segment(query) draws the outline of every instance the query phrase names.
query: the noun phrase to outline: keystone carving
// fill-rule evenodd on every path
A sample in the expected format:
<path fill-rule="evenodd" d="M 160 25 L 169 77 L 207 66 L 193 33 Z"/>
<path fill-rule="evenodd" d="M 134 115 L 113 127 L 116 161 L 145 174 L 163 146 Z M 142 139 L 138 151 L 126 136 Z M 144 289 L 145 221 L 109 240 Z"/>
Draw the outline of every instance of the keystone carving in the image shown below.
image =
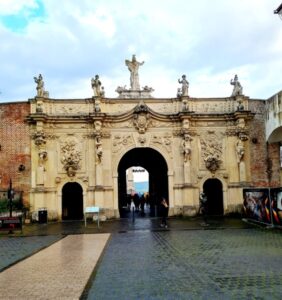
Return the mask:
<path fill-rule="evenodd" d="M 144 104 L 142 103 L 135 107 L 134 111 L 133 120 L 133 124 L 140 134 L 145 133 L 150 123 L 150 116 L 148 111 L 148 107 Z"/>

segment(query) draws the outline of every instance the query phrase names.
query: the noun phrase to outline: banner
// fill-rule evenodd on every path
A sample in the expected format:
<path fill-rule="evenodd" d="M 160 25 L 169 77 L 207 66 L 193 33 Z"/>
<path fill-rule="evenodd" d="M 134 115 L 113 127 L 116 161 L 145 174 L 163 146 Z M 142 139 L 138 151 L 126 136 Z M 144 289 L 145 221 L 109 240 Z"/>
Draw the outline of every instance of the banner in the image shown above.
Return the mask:
<path fill-rule="evenodd" d="M 243 197 L 244 201 L 243 204 L 245 212 L 247 218 L 254 219 L 260 222 L 267 223 L 271 223 L 270 205 L 269 190 L 270 189 L 244 189 L 243 192 Z"/>
<path fill-rule="evenodd" d="M 282 225 L 282 188 L 274 188 L 270 190 L 271 200 L 271 204 L 272 220 L 274 225 Z"/>

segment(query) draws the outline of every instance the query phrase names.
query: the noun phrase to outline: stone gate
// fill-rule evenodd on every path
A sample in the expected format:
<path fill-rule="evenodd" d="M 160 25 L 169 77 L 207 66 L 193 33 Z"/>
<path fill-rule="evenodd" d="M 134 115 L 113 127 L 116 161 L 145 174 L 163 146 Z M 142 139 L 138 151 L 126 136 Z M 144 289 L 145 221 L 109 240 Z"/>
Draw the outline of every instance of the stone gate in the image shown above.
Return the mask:
<path fill-rule="evenodd" d="M 249 110 L 249 98 L 243 95 L 241 86 L 236 76 L 231 82 L 234 87 L 232 96 L 224 98 L 194 98 L 189 96 L 189 84 L 184 74 L 179 81 L 180 87 L 175 98 L 159 99 L 152 96 L 153 88 L 146 86 L 140 89 L 138 69 L 142 64 L 133 56 L 131 61 L 124 61 L 130 72 L 130 88 L 117 87 L 118 98 L 107 98 L 98 75 L 91 80 L 94 96 L 86 99 L 52 99 L 44 89 L 43 78 L 36 78 L 37 88 L 37 96 L 30 100 L 30 113 L 27 118 L 31 135 L 31 178 L 30 203 L 34 210 L 45 207 L 60 219 L 68 218 L 69 210 L 83 209 L 88 206 L 99 206 L 107 217 L 119 217 L 119 203 L 126 192 L 125 177 L 126 168 L 136 165 L 144 166 L 149 173 L 149 193 L 157 197 L 163 193 L 169 199 L 170 215 L 194 215 L 198 212 L 200 192 L 207 188 L 209 205 L 214 214 L 225 214 L 240 211 L 242 204 L 242 188 L 251 184 L 250 126 L 255 114 Z M 79 201 L 75 205 L 65 206 L 63 199 L 67 193 L 70 199 L 65 201 Z"/>

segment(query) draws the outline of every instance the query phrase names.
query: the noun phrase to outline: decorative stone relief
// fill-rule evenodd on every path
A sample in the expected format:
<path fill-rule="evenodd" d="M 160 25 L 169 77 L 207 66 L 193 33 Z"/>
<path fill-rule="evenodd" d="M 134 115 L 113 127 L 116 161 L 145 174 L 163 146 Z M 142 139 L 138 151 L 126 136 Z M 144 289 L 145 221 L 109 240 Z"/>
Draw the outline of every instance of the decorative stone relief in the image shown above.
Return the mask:
<path fill-rule="evenodd" d="M 94 121 L 94 129 L 96 133 L 101 133 L 102 126 L 102 122 L 98 120 Z"/>
<path fill-rule="evenodd" d="M 135 126 L 139 133 L 145 133 L 149 124 L 150 124 L 150 116 L 148 108 L 145 104 L 141 102 L 138 106 L 136 106 L 134 110 L 133 121 L 134 126 Z"/>
<path fill-rule="evenodd" d="M 66 170 L 69 177 L 73 177 L 76 173 L 77 170 L 80 169 L 81 157 L 81 152 L 79 148 L 79 144 L 77 140 L 73 137 L 74 138 L 67 138 L 61 146 L 61 161 L 63 165 L 65 170 Z"/>
<path fill-rule="evenodd" d="M 151 141 L 154 144 L 158 144 L 163 146 L 166 150 L 166 151 L 170 153 L 172 150 L 172 136 L 170 134 L 166 134 L 162 136 L 160 135 L 153 135 Z"/>
<path fill-rule="evenodd" d="M 32 138 L 34 141 L 35 145 L 39 147 L 45 144 L 46 144 L 46 135 L 44 131 L 37 131 L 32 134 Z"/>
<path fill-rule="evenodd" d="M 182 111 L 184 112 L 188 112 L 189 111 L 189 107 L 187 98 L 183 98 L 182 105 Z"/>
<path fill-rule="evenodd" d="M 222 159 L 221 161 L 222 155 L 222 143 L 220 138 L 218 134 L 217 134 L 213 131 L 208 131 L 208 133 L 204 136 L 200 138 L 202 157 L 204 161 L 206 168 L 212 172 L 215 172 L 218 168 L 219 170 Z"/>
<path fill-rule="evenodd" d="M 172 150 L 172 136 L 169 134 L 165 134 L 163 138 L 163 142 L 164 146 L 169 154 Z"/>
<path fill-rule="evenodd" d="M 37 101 L 36 104 L 36 113 L 43 113 L 43 102 L 41 101 Z"/>
<path fill-rule="evenodd" d="M 149 122 L 150 117 L 149 114 L 143 113 L 138 114 L 134 115 L 133 123 L 136 128 L 137 129 L 139 133 L 145 133 L 147 129 Z"/>
<path fill-rule="evenodd" d="M 216 112 L 223 113 L 227 113 L 234 112 L 237 110 L 236 101 L 233 100 L 235 99 L 226 98 L 228 99 L 219 100 L 215 99 L 203 100 L 198 100 L 200 99 L 194 100 L 190 98 L 189 99 L 189 110 L 194 112 L 205 113 L 218 113 Z"/>
<path fill-rule="evenodd" d="M 131 135 L 129 134 L 122 135 L 118 134 L 114 136 L 113 141 L 113 152 L 116 153 L 120 152 L 123 148 L 128 146 L 134 144 L 134 141 Z"/>
<path fill-rule="evenodd" d="M 190 121 L 188 119 L 184 119 L 182 122 L 182 127 L 184 130 L 188 130 L 190 126 Z"/>
<path fill-rule="evenodd" d="M 68 103 L 67 105 L 61 103 L 57 103 L 55 107 L 55 113 L 60 114 L 87 114 L 89 113 L 89 109 L 87 105 L 76 104 L 72 104 Z"/>
<path fill-rule="evenodd" d="M 144 134 L 140 134 L 142 135 L 139 135 L 138 139 L 138 143 L 142 146 L 144 146 L 145 145 L 147 140 L 145 135 Z"/>

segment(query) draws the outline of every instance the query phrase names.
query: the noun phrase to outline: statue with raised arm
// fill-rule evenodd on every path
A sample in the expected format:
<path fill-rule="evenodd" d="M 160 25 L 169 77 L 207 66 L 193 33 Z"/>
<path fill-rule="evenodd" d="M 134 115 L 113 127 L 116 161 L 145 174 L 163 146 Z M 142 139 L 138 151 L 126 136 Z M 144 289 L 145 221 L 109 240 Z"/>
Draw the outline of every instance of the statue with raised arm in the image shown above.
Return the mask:
<path fill-rule="evenodd" d="M 234 96 L 238 96 L 243 94 L 243 89 L 239 81 L 238 82 L 238 77 L 236 74 L 233 81 L 231 78 L 230 84 L 234 86 L 233 91 L 231 97 Z"/>
<path fill-rule="evenodd" d="M 43 78 L 41 74 L 39 74 L 38 78 L 36 77 L 34 77 L 34 80 L 37 85 L 36 89 L 37 91 L 37 96 L 40 97 L 44 97 L 44 83 Z"/>
<path fill-rule="evenodd" d="M 131 90 L 140 90 L 139 77 L 138 71 L 139 67 L 140 66 L 144 64 L 144 60 L 143 62 L 138 62 L 135 55 L 132 56 L 132 61 L 126 60 L 125 59 L 125 63 L 128 68 L 130 72 L 130 80 Z"/>
<path fill-rule="evenodd" d="M 189 83 L 186 78 L 186 75 L 182 75 L 182 80 L 178 79 L 178 81 L 181 85 L 182 83 L 182 92 L 181 96 L 188 96 L 188 93 Z"/>

